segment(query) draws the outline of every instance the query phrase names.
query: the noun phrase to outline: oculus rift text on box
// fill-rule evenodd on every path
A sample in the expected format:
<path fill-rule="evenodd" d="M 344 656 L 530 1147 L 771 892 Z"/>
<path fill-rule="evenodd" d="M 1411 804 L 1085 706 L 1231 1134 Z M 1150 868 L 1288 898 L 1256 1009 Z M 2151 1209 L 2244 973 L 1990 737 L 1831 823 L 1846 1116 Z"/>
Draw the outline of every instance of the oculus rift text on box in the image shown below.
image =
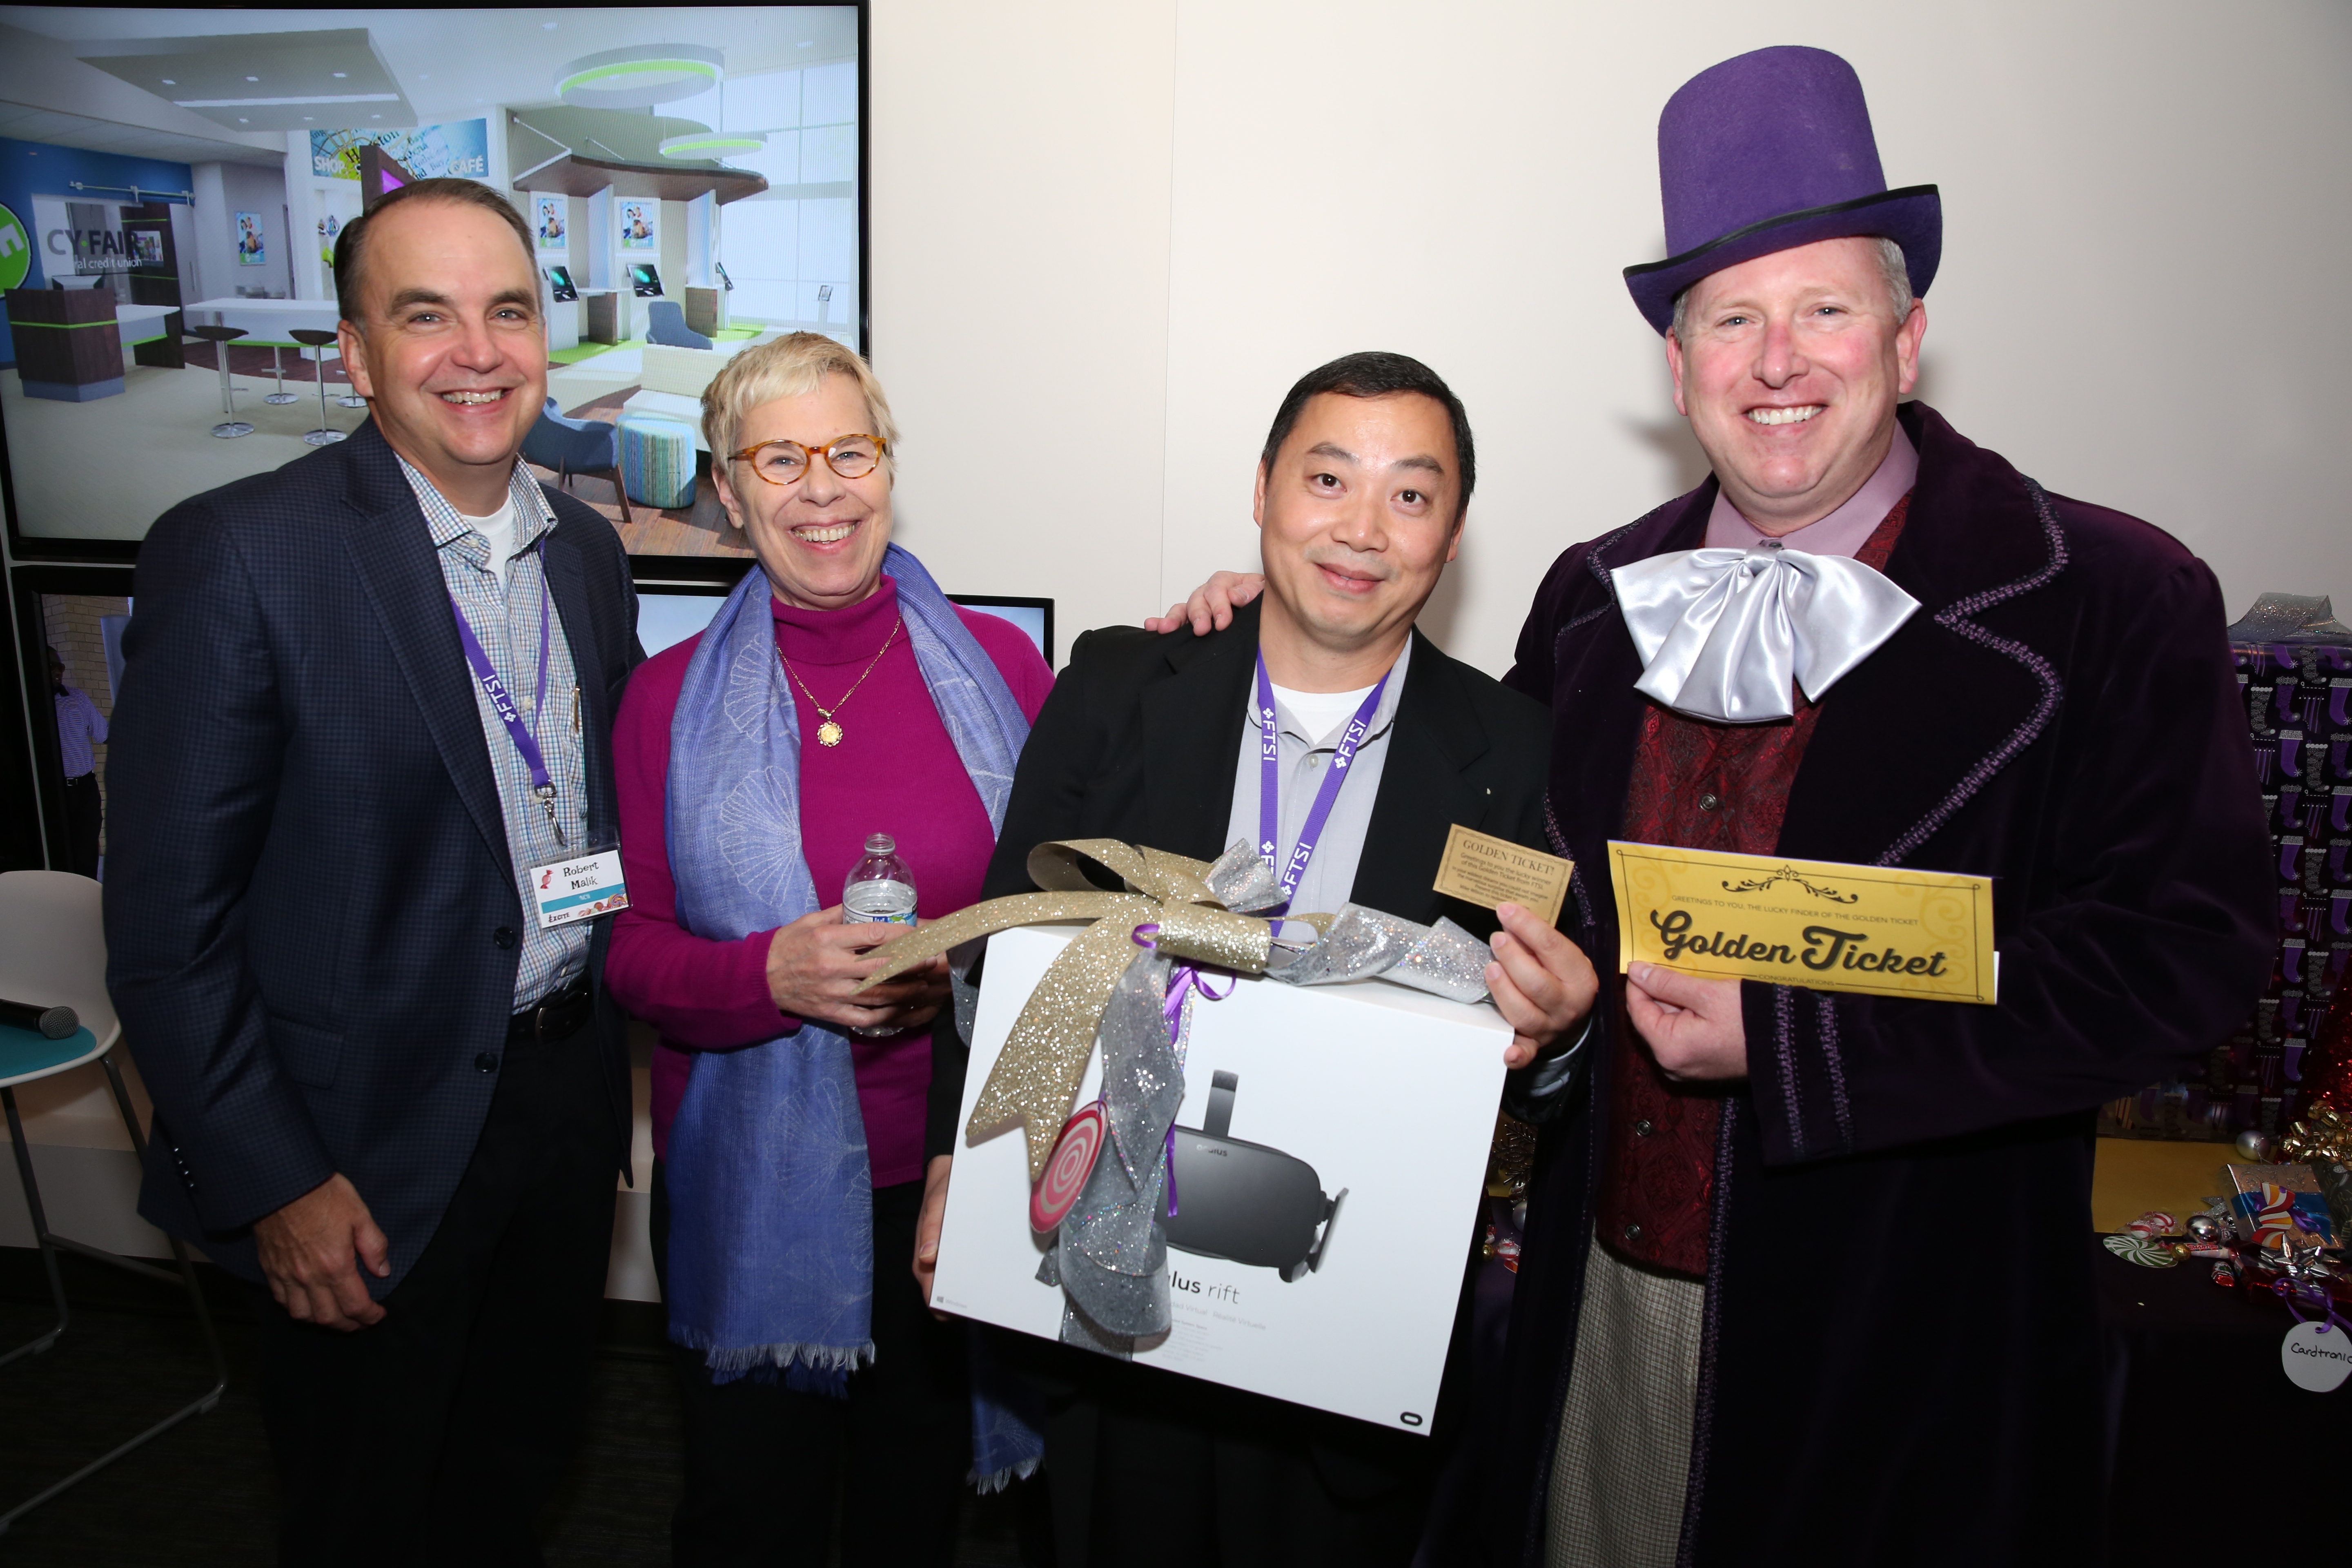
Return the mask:
<path fill-rule="evenodd" d="M 1163 1222 L 1168 1246 L 1189 1253 L 1276 1269 L 1286 1283 L 1319 1269 L 1337 1213 L 1348 1189 L 1328 1197 L 1313 1167 L 1293 1155 L 1228 1136 L 1238 1076 L 1217 1070 L 1201 1129 L 1173 1128 L 1173 1173 L 1177 1212 Z"/>

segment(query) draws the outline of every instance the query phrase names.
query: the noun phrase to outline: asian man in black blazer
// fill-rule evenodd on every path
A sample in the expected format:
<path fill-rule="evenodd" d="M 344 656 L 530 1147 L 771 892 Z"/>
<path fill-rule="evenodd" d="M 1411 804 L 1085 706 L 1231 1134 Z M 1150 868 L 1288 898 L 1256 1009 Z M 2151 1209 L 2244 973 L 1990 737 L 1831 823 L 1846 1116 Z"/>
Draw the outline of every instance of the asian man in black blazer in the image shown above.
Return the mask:
<path fill-rule="evenodd" d="M 1432 888 L 1452 824 L 1542 849 L 1550 728 L 1541 709 L 1441 651 L 1413 623 L 1460 545 L 1475 457 L 1463 406 L 1434 372 L 1403 355 L 1362 353 L 1310 372 L 1284 400 L 1261 456 L 1255 504 L 1268 586 L 1263 600 L 1206 637 L 1110 627 L 1081 637 L 1024 749 L 984 895 L 1028 892 L 1027 852 L 1042 841 L 1105 837 L 1211 860 L 1235 840 L 1252 838 L 1295 886 L 1293 909 L 1331 910 L 1347 900 L 1426 923 L 1444 914 L 1495 941 L 1489 986 L 1516 1035 L 1506 1065 L 1556 1072 L 1580 1039 L 1598 986 L 1592 967 L 1570 940 L 1515 905 L 1496 913 L 1440 896 Z M 1043 1394 L 1055 1537 L 1063 1565 L 1404 1563 L 1412 1557 L 1433 1472 L 1462 1426 L 1458 1396 L 1426 1439 L 1058 1345 L 999 1339 Z M 928 1283 L 964 1076 L 948 1029 L 935 1048 L 930 1190 L 915 1268 Z"/>

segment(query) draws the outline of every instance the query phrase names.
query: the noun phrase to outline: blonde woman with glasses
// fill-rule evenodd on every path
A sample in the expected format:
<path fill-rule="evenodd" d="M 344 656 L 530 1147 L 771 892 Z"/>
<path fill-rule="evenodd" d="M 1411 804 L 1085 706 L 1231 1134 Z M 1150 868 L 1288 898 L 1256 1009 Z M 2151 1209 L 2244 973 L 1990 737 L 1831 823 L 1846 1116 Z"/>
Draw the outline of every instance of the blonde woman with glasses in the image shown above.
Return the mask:
<path fill-rule="evenodd" d="M 677 1563 L 824 1563 L 838 1485 L 845 1563 L 948 1563 L 960 1482 L 1032 1465 L 1035 1450 L 982 1408 L 977 1453 L 962 1328 L 931 1320 L 911 1268 L 928 1168 L 948 1161 L 925 1146 L 933 1029 L 954 1029 L 948 973 L 939 964 L 850 999 L 898 925 L 843 923 L 840 892 L 869 835 L 887 832 L 913 872 L 926 921 L 976 900 L 1022 746 L 1053 678 L 1031 643 L 1007 622 L 952 606 L 915 557 L 890 542 L 898 434 L 882 388 L 864 361 L 827 337 L 799 332 L 736 355 L 703 395 L 703 424 L 719 495 L 758 560 L 700 637 L 658 654 L 636 671 L 614 725 L 618 800 L 632 907 L 619 919 L 607 974 L 616 999 L 661 1031 L 653 1066 L 654 1237 L 684 1410 L 688 1481 L 672 1529 Z"/>

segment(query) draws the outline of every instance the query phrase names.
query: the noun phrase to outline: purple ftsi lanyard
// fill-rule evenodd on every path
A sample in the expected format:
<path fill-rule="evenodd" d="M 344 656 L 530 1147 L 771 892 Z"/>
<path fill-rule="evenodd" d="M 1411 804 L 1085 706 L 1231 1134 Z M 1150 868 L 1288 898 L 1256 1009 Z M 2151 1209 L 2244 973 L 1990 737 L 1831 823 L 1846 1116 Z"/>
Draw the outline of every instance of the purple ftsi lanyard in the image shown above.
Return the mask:
<path fill-rule="evenodd" d="M 454 595 L 449 599 L 468 664 L 530 773 L 532 792 L 543 806 L 559 847 L 566 845 L 555 805 L 556 790 L 538 740 L 519 713 L 509 692 Z M 541 631 L 534 719 L 544 712 L 549 659 L 551 616 L 550 595 L 542 565 Z"/>
<path fill-rule="evenodd" d="M 1278 879 L 1285 900 L 1276 912 L 1286 912 L 1309 862 L 1355 756 L 1367 734 L 1389 676 L 1385 672 L 1359 706 L 1337 745 L 1330 770 L 1324 776 L 1290 857 L 1278 867 Z M 1261 652 L 1256 664 L 1257 719 L 1261 735 L 1260 854 L 1271 867 L 1276 864 L 1280 832 L 1278 731 L 1271 684 Z"/>

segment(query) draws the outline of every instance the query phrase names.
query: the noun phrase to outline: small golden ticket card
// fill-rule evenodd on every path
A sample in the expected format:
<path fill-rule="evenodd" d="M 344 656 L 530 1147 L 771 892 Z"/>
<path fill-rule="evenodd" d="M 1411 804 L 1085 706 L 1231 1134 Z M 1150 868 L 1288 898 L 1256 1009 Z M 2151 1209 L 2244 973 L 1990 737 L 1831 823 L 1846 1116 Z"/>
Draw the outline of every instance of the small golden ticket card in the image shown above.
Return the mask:
<path fill-rule="evenodd" d="M 1768 981 L 1814 989 L 1993 1004 L 1997 989 L 1991 880 L 1988 877 L 1721 853 L 1613 841 L 1609 846 L 1621 936 L 1620 971 L 1635 962 L 1657 963 L 1691 974 Z"/>
<path fill-rule="evenodd" d="M 1520 905 L 1555 926 L 1573 868 L 1572 862 L 1455 825 L 1452 825 L 1433 890 L 1490 910 L 1507 901 Z"/>

